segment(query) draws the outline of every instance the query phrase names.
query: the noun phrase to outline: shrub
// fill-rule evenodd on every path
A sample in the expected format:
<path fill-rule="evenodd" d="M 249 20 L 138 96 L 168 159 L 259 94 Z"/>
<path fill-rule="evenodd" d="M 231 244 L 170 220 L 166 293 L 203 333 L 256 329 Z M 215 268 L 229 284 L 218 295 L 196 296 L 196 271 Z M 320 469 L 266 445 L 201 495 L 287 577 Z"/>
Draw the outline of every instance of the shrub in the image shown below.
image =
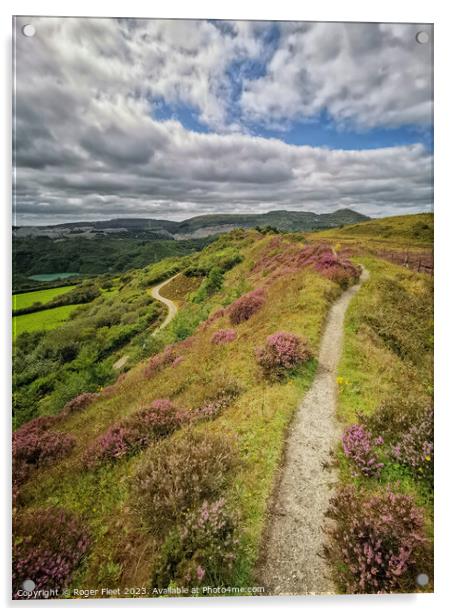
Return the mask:
<path fill-rule="evenodd" d="M 175 407 L 169 399 L 156 400 L 147 408 L 142 409 L 119 423 L 112 425 L 108 430 L 95 440 L 93 444 L 86 450 L 83 460 L 85 467 L 92 468 L 105 461 L 113 461 L 140 450 L 148 446 L 151 441 L 168 435 L 176 429 L 183 423 L 188 421 L 187 413 Z"/>
<path fill-rule="evenodd" d="M 261 288 L 245 294 L 230 305 L 228 310 L 231 323 L 236 325 L 247 320 L 261 308 L 265 302 L 266 296 L 264 289 Z"/>
<path fill-rule="evenodd" d="M 189 431 L 181 438 L 174 441 L 163 441 L 154 448 L 146 462 L 139 470 L 135 478 L 133 501 L 139 511 L 146 529 L 157 535 L 161 535 L 168 528 L 181 520 L 193 506 L 200 504 L 203 500 L 216 497 L 224 487 L 228 471 L 232 468 L 235 462 L 235 452 L 231 441 L 221 436 L 197 433 Z"/>
<path fill-rule="evenodd" d="M 173 361 L 171 365 L 172 367 L 176 367 L 177 366 L 183 361 L 184 357 L 180 355 L 181 356 L 177 356 Z"/>
<path fill-rule="evenodd" d="M 412 425 L 408 430 L 401 435 L 400 439 L 392 448 L 392 455 L 397 461 L 408 468 L 419 477 L 423 477 L 433 484 L 433 480 L 434 428 L 434 424 L 433 409 L 425 409 L 424 415 L 418 418 L 417 422 Z"/>
<path fill-rule="evenodd" d="M 301 363 L 305 362 L 311 358 L 311 354 L 307 346 L 306 342 L 294 334 L 283 332 L 278 332 L 269 336 L 264 347 L 257 348 L 255 353 L 257 361 L 266 377 L 272 379 L 281 379 L 290 370 L 294 368 Z"/>
<path fill-rule="evenodd" d="M 215 344 L 225 344 L 231 342 L 236 339 L 237 335 L 235 329 L 221 329 L 214 333 L 210 341 Z"/>
<path fill-rule="evenodd" d="M 346 457 L 352 460 L 359 472 L 366 476 L 378 476 L 384 465 L 379 459 L 375 447 L 382 445 L 384 441 L 381 436 L 373 439 L 371 433 L 365 429 L 362 425 L 355 424 L 348 427 L 345 431 L 342 437 L 342 444 L 344 453 Z"/>
<path fill-rule="evenodd" d="M 153 376 L 162 369 L 167 366 L 171 364 L 176 358 L 176 352 L 173 345 L 168 345 L 162 352 L 154 356 L 150 359 L 145 367 L 144 372 L 145 378 L 149 378 Z"/>
<path fill-rule="evenodd" d="M 382 435 L 386 442 L 390 442 L 394 443 L 415 424 L 421 421 L 424 416 L 429 413 L 433 414 L 431 403 L 427 398 L 422 399 L 417 396 L 415 397 L 406 392 L 394 393 L 390 398 L 385 399 L 375 411 L 375 412 L 368 416 L 360 415 L 360 419 L 367 429 L 373 433 Z"/>
<path fill-rule="evenodd" d="M 415 504 L 411 496 L 394 493 L 389 487 L 384 493 L 371 496 L 356 492 L 352 487 L 346 486 L 334 497 L 327 515 L 335 521 L 335 527 L 329 531 L 331 543 L 325 550 L 327 556 L 335 567 L 337 580 L 346 593 L 379 593 L 409 591 L 415 590 L 417 572 L 422 571 L 429 567 L 426 564 L 428 543 L 424 531 L 423 513 Z"/>
<path fill-rule="evenodd" d="M 232 576 L 232 570 L 236 557 L 238 542 L 236 531 L 238 524 L 238 517 L 226 508 L 224 498 L 211 503 L 204 501 L 200 508 L 188 515 L 184 523 L 168 535 L 162 548 L 157 566 L 151 581 L 154 586 L 161 587 L 167 587 L 172 583 L 189 586 L 206 585 L 221 586 L 230 583 Z"/>
<path fill-rule="evenodd" d="M 68 434 L 48 430 L 57 420 L 53 417 L 39 417 L 25 424 L 12 434 L 13 483 L 19 485 L 26 481 L 32 469 L 38 467 L 49 464 L 64 457 L 71 451 L 75 444 L 75 438 Z"/>
<path fill-rule="evenodd" d="M 80 394 L 65 404 L 62 410 L 62 413 L 69 414 L 83 410 L 87 407 L 99 397 L 99 394 L 86 392 Z"/>
<path fill-rule="evenodd" d="M 18 594 L 24 580 L 31 579 L 35 584 L 35 591 L 44 591 L 40 598 L 45 598 L 45 591 L 52 590 L 61 591 L 70 581 L 73 572 L 79 564 L 89 546 L 89 537 L 78 516 L 63 509 L 51 507 L 50 508 L 32 511 L 20 516 L 16 521 L 14 530 L 15 542 L 13 548 L 12 584 L 13 588 L 13 598 L 19 599 L 26 598 Z"/>

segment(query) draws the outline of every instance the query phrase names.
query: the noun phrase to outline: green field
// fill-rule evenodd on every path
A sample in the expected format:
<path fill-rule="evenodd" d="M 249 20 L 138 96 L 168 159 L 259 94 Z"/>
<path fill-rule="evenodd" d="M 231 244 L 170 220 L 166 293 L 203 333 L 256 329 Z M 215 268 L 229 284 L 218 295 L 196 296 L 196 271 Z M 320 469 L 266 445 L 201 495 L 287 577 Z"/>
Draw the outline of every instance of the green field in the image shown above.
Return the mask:
<path fill-rule="evenodd" d="M 53 329 L 59 326 L 67 320 L 78 305 L 68 305 L 14 317 L 13 318 L 13 338 L 14 338 L 24 332 L 31 332 L 41 330 L 48 330 Z"/>
<path fill-rule="evenodd" d="M 13 295 L 13 310 L 20 310 L 31 306 L 36 303 L 46 304 L 57 297 L 75 288 L 75 285 L 67 285 L 60 287 L 30 292 Z"/>

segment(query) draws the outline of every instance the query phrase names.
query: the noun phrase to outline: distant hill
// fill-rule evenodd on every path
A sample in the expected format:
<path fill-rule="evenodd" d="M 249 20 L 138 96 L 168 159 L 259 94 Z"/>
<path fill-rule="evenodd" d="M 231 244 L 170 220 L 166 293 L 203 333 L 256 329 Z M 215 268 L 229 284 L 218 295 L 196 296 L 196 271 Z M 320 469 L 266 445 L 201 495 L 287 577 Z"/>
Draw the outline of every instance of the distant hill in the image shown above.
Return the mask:
<path fill-rule="evenodd" d="M 282 231 L 310 231 L 318 229 L 326 229 L 343 225 L 348 225 L 371 219 L 366 216 L 349 209 L 341 209 L 331 213 L 325 214 L 280 210 L 271 211 L 263 214 L 218 214 L 198 216 L 180 222 L 156 219 L 132 218 L 120 218 L 107 221 L 76 222 L 45 226 L 23 226 L 14 228 L 13 233 L 16 238 L 35 237 L 48 237 L 54 239 L 81 237 L 90 238 L 102 236 L 112 236 L 123 235 L 153 239 L 170 239 L 181 240 L 202 238 L 223 233 L 239 227 L 248 228 L 270 226 Z"/>

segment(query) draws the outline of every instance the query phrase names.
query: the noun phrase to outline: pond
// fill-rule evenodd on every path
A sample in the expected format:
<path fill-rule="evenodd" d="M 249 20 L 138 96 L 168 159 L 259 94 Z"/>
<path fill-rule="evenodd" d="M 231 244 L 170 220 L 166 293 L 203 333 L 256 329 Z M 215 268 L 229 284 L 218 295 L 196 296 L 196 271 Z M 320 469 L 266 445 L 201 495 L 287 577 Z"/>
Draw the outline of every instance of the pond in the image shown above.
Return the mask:
<path fill-rule="evenodd" d="M 41 282 L 50 282 L 55 280 L 67 278 L 80 275 L 79 273 L 71 272 L 61 272 L 63 273 L 40 274 L 34 275 L 27 277 L 33 280 Z"/>

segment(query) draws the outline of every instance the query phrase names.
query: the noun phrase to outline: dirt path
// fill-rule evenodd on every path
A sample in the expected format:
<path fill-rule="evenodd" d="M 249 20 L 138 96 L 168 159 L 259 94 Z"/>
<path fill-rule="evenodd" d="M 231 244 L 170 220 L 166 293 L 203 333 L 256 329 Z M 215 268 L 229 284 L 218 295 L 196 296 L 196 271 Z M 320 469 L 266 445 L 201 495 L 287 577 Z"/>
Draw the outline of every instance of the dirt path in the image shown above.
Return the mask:
<path fill-rule="evenodd" d="M 168 309 L 168 312 L 166 317 L 162 324 L 153 332 L 153 335 L 159 331 L 167 326 L 172 320 L 176 316 L 178 309 L 175 303 L 171 300 L 164 297 L 160 294 L 160 290 L 167 284 L 180 274 L 176 274 L 176 275 L 164 281 L 150 290 L 151 296 L 158 301 L 159 301 L 166 305 Z"/>
<path fill-rule="evenodd" d="M 287 439 L 284 464 L 270 514 L 264 555 L 258 571 L 258 578 L 269 594 L 328 594 L 336 592 L 326 562 L 321 556 L 324 537 L 322 529 L 327 523 L 325 516 L 337 477 L 335 470 L 326 468 L 331 449 L 335 447 L 340 437 L 340 429 L 336 419 L 336 373 L 342 345 L 344 316 L 351 299 L 368 277 L 368 272 L 364 270 L 359 283 L 349 289 L 333 304 L 328 317 L 320 348 L 318 369 L 312 386 L 304 398 L 290 428 Z"/>

